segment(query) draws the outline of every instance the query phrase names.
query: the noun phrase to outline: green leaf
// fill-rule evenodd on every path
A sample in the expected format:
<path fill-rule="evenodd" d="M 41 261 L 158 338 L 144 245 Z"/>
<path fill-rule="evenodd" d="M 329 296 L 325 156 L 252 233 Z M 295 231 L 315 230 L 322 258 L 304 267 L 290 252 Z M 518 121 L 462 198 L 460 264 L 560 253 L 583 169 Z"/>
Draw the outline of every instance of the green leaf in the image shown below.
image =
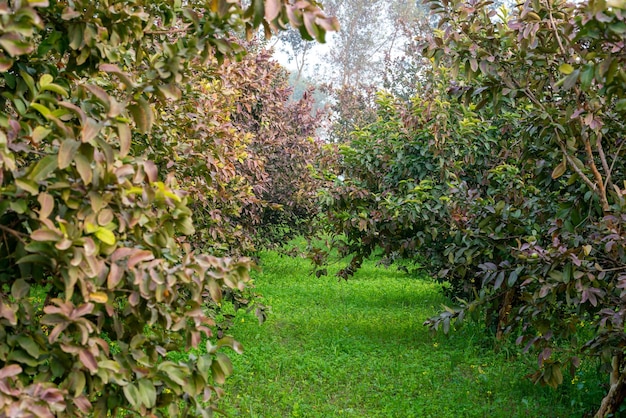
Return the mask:
<path fill-rule="evenodd" d="M 50 91 L 59 95 L 65 98 L 70 96 L 69 95 L 68 91 L 59 85 L 52 83 L 40 87 L 42 91 Z"/>
<path fill-rule="evenodd" d="M 520 268 L 517 268 L 511 272 L 508 278 L 507 283 L 508 286 L 511 287 L 514 285 L 518 278 L 520 272 Z"/>
<path fill-rule="evenodd" d="M 181 366 L 177 365 L 170 361 L 165 361 L 157 366 L 157 370 L 162 372 L 171 380 L 181 386 L 183 386 L 187 383 L 185 379 L 188 377 L 188 370 Z"/>
<path fill-rule="evenodd" d="M 17 341 L 20 346 L 32 357 L 36 359 L 40 357 L 40 348 L 35 341 L 28 337 L 24 335 L 17 336 Z"/>
<path fill-rule="evenodd" d="M 57 156 L 52 155 L 48 155 L 37 162 L 37 163 L 33 168 L 28 175 L 29 179 L 34 182 L 38 182 L 43 180 L 47 178 L 58 166 L 58 160 Z"/>
<path fill-rule="evenodd" d="M 141 402 L 145 407 L 150 408 L 154 407 L 156 403 L 156 390 L 153 382 L 147 379 L 139 379 L 138 382 L 138 388 L 139 398 Z"/>
<path fill-rule="evenodd" d="M 50 267 L 52 264 L 52 260 L 48 257 L 38 254 L 30 254 L 20 258 L 15 264 L 37 264 Z"/>
<path fill-rule="evenodd" d="M 42 126 L 38 126 L 32 131 L 34 132 L 30 135 L 34 143 L 38 144 L 46 138 L 51 132 L 51 130 L 46 128 Z"/>
<path fill-rule="evenodd" d="M 32 103 L 31 102 L 30 107 L 36 110 L 43 116 L 47 119 L 51 116 L 51 112 L 49 108 L 41 104 L 37 103 Z"/>
<path fill-rule="evenodd" d="M 24 214 L 28 209 L 28 204 L 26 200 L 24 199 L 19 199 L 9 202 L 5 201 L 0 203 L 0 207 L 4 208 L 3 209 L 1 213 L 3 213 L 9 208 L 19 214 Z"/>
<path fill-rule="evenodd" d="M 90 161 L 86 157 L 79 153 L 75 155 L 75 160 L 76 168 L 81 178 L 86 185 L 90 184 L 93 178 L 93 173 Z"/>
<path fill-rule="evenodd" d="M 18 187 L 27 192 L 28 192 L 33 195 L 37 195 L 39 192 L 39 186 L 33 181 L 29 179 L 25 178 L 17 178 L 16 180 L 15 178 L 15 183 Z"/>
<path fill-rule="evenodd" d="M 562 86 L 563 90 L 567 91 L 571 89 L 576 83 L 578 81 L 579 75 L 580 73 L 578 69 L 577 69 L 573 71 L 573 72 L 557 82 L 557 86 Z"/>
<path fill-rule="evenodd" d="M 626 23 L 622 21 L 618 21 L 613 23 L 609 24 L 609 29 L 610 31 L 619 35 L 622 35 L 626 33 Z"/>
<path fill-rule="evenodd" d="M 39 85 L 42 87 L 47 85 L 53 82 L 54 79 L 52 75 L 48 74 L 44 74 L 40 77 L 39 81 Z"/>
<path fill-rule="evenodd" d="M 123 392 L 126 398 L 131 405 L 135 408 L 139 408 L 141 404 L 139 391 L 135 385 L 131 383 L 129 383 L 129 384 L 123 387 Z"/>
<path fill-rule="evenodd" d="M 73 370 L 68 379 L 69 383 L 69 388 L 71 392 L 74 396 L 80 396 L 83 392 L 86 385 L 86 379 L 85 374 L 81 371 L 77 370 Z"/>
<path fill-rule="evenodd" d="M 21 350 L 14 350 L 8 355 L 7 360 L 11 362 L 15 362 L 27 365 L 31 367 L 37 367 L 39 364 L 39 362 L 31 356 L 26 353 L 25 351 Z"/>
<path fill-rule="evenodd" d="M 32 95 L 36 97 L 37 91 L 35 87 L 35 81 L 31 75 L 23 69 L 19 69 L 19 73 L 22 79 L 27 86 Z"/>
<path fill-rule="evenodd" d="M 106 244 L 111 246 L 116 244 L 116 238 L 113 232 L 103 227 L 98 227 L 98 228 L 95 233 L 95 236 L 101 241 Z"/>
<path fill-rule="evenodd" d="M 226 378 L 232 374 L 233 368 L 232 364 L 229 358 L 225 354 L 221 353 L 217 353 L 215 360 L 211 365 L 211 369 L 213 373 L 213 377 L 215 381 L 219 384 L 223 384 Z"/>
<path fill-rule="evenodd" d="M 505 276 L 505 272 L 504 271 L 500 271 L 497 276 L 494 285 L 494 289 L 496 290 L 500 288 L 504 281 Z"/>
<path fill-rule="evenodd" d="M 210 354 L 206 354 L 199 357 L 197 362 L 197 366 L 198 370 L 205 381 L 207 383 L 209 383 L 209 372 L 211 369 L 211 365 L 213 361 L 212 356 L 208 355 Z"/>
<path fill-rule="evenodd" d="M 102 360 L 98 362 L 98 368 L 102 369 L 106 369 L 115 372 L 113 373 L 118 373 L 121 371 L 121 367 L 119 363 L 115 361 L 111 360 Z"/>
<path fill-rule="evenodd" d="M 595 72 L 595 66 L 592 64 L 587 64 L 584 70 L 581 74 L 580 78 L 581 84 L 581 88 L 584 90 L 588 90 L 594 78 Z"/>
<path fill-rule="evenodd" d="M 23 279 L 18 279 L 13 282 L 11 289 L 11 294 L 14 299 L 19 300 L 23 298 L 28 295 L 30 288 L 30 284 Z"/>
<path fill-rule="evenodd" d="M 564 63 L 559 66 L 559 70 L 562 74 L 567 75 L 571 74 L 574 70 L 574 67 L 571 65 L 567 63 Z"/>

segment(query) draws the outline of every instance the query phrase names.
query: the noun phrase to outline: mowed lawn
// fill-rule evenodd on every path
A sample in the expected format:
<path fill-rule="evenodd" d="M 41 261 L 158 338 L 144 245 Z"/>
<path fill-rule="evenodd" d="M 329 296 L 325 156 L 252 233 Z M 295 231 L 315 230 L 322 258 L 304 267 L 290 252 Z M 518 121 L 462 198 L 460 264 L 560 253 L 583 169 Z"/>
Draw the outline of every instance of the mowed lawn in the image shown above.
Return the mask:
<path fill-rule="evenodd" d="M 274 252 L 264 252 L 261 259 L 262 271 L 255 275 L 255 286 L 271 309 L 267 322 L 260 326 L 253 314 L 238 314 L 232 333 L 245 347 L 244 355 L 229 353 L 234 363 L 234 374 L 225 385 L 227 396 L 223 403 L 224 412 L 233 417 L 579 417 L 595 409 L 602 395 L 594 369 L 578 375 L 558 390 L 536 386 L 522 376 L 532 371 L 532 359 L 516 357 L 517 348 L 513 346 L 495 351 L 492 338 L 477 325 L 467 326 L 447 337 L 431 334 L 423 324 L 424 320 L 440 311 L 441 304 L 447 302 L 434 281 L 368 262 L 354 277 L 345 282 L 333 277 L 316 278 L 312 275 L 310 263 L 306 259 L 281 256 Z"/>

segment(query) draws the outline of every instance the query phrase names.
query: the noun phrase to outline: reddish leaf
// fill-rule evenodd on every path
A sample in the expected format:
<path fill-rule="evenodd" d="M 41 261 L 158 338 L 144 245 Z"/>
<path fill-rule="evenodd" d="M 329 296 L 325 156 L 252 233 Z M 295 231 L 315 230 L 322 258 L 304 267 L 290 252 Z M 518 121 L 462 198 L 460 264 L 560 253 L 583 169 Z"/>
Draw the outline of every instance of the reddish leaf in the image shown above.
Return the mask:
<path fill-rule="evenodd" d="M 79 351 L 79 358 L 82 364 L 93 374 L 97 372 L 98 370 L 98 365 L 96 360 L 92 353 L 88 350 L 86 349 L 82 349 L 84 350 Z"/>
<path fill-rule="evenodd" d="M 23 372 L 21 366 L 15 364 L 11 364 L 6 366 L 1 369 L 0 370 L 0 379 L 6 379 L 4 378 L 16 376 Z"/>

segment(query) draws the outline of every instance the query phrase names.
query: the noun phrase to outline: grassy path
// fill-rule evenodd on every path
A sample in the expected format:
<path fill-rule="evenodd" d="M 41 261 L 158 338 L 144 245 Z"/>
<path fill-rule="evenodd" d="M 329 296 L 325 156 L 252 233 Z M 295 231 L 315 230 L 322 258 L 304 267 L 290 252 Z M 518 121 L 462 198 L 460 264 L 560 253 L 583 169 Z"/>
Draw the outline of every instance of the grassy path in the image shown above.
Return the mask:
<path fill-rule="evenodd" d="M 582 416 L 586 404 L 593 395 L 582 380 L 556 390 L 536 386 L 520 378 L 530 370 L 521 360 L 508 359 L 506 350 L 494 354 L 490 341 L 477 326 L 464 328 L 450 337 L 432 336 L 422 324 L 425 319 L 437 312 L 444 300 L 433 281 L 415 278 L 394 269 L 384 269 L 368 261 L 355 277 L 346 282 L 333 277 L 317 278 L 310 275 L 308 260 L 283 257 L 269 251 L 262 256 L 263 271 L 255 276 L 256 287 L 272 310 L 266 323 L 260 326 L 253 315 L 239 314 L 232 332 L 245 347 L 244 356 L 232 356 L 236 372 L 227 382 L 226 412 L 231 416 L 272 418 L 277 417 L 563 417 Z"/>

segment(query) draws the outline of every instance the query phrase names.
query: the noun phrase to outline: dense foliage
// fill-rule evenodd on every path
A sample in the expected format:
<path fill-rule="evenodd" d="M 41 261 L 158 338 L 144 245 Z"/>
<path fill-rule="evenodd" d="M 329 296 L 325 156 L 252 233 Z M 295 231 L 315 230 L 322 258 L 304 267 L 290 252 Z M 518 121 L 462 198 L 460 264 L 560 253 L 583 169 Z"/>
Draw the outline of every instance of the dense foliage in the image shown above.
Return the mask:
<path fill-rule="evenodd" d="M 242 348 L 231 337 L 214 338 L 215 315 L 222 298 L 245 288 L 250 262 L 222 256 L 238 238 L 228 227 L 211 236 L 208 254 L 197 254 L 185 237 L 194 234 L 190 197 L 176 185 L 192 177 L 214 181 L 214 191 L 248 200 L 249 193 L 232 172 L 235 162 L 243 164 L 243 150 L 250 138 L 226 125 L 230 113 L 221 107 L 235 103 L 224 90 L 215 87 L 217 77 L 208 79 L 199 92 L 188 85 L 199 65 L 210 68 L 245 51 L 230 34 L 245 30 L 250 36 L 262 25 L 267 35 L 290 24 L 300 29 L 302 36 L 323 40 L 325 31 L 337 28 L 335 20 L 326 18 L 313 2 L 255 1 L 244 7 L 240 1 L 42 1 L 3 2 L 0 6 L 0 261 L 0 416 L 30 416 L 79 415 L 108 416 L 123 408 L 143 415 L 210 416 L 220 391 L 218 386 L 231 371 L 230 360 L 218 349 L 227 345 L 239 352 Z M 187 149 L 173 147 L 176 138 L 193 148 L 195 139 L 204 140 L 216 161 L 186 159 Z M 187 361 L 173 361 L 167 357 L 170 350 L 191 350 Z M 220 194 L 214 207 L 220 210 L 225 197 Z M 180 105 L 171 103 L 182 95 L 188 96 Z M 167 177 L 163 172 L 174 169 L 176 174 Z"/>
<path fill-rule="evenodd" d="M 317 137 L 327 115 L 321 110 L 316 110 L 312 91 L 307 89 L 297 101 L 292 98 L 293 90 L 288 81 L 288 74 L 278 63 L 271 61 L 269 52 L 265 51 L 254 55 L 250 54 L 239 63 L 223 68 L 226 88 L 238 88 L 240 92 L 231 119 L 238 129 L 251 134 L 252 138 L 248 150 L 247 164 L 254 159 L 259 160 L 263 168 L 263 179 L 255 185 L 254 192 L 263 205 L 256 215 L 257 220 L 250 232 L 256 242 L 262 245 L 283 244 L 288 238 L 301 234 L 307 234 L 318 212 L 315 196 L 322 182 L 316 176 L 317 168 L 325 159 L 322 154 L 323 142 Z M 250 220 L 251 213 L 241 217 Z"/>
<path fill-rule="evenodd" d="M 626 82 L 624 46 L 626 27 L 626 3 L 618 1 L 593 1 L 583 4 L 536 0 L 519 5 L 512 11 L 491 9 L 489 2 L 432 1 L 428 3 L 439 16 L 439 28 L 424 43 L 423 52 L 433 62 L 432 72 L 422 74 L 418 94 L 405 103 L 384 95 L 380 97 L 377 122 L 356 130 L 342 152 L 345 177 L 323 194 L 331 231 L 340 233 L 334 241 L 344 254 L 353 254 L 352 263 L 341 273 L 347 277 L 378 247 L 388 257 L 416 258 L 448 284 L 458 304 L 427 323 L 446 332 L 469 316 L 486 320 L 500 339 L 508 335 L 538 356 L 538 369 L 532 380 L 556 387 L 564 380 L 563 373 L 576 370 L 585 355 L 600 357 L 611 376 L 611 384 L 596 416 L 615 413 L 626 395 L 624 367 L 625 264 L 624 225 L 624 118 L 626 110 Z M 324 258 L 319 252 L 313 256 L 318 262 Z"/>
<path fill-rule="evenodd" d="M 292 89 L 289 85 L 286 71 L 256 42 L 246 42 L 248 54 L 239 60 L 226 60 L 222 66 L 207 67 L 196 61 L 181 99 L 170 102 L 160 110 L 162 120 L 154 128 L 150 141 L 137 146 L 141 152 L 145 152 L 166 172 L 171 172 L 179 185 L 190 194 L 196 232 L 190 239 L 196 248 L 203 248 L 215 254 L 249 254 L 254 250 L 255 244 L 270 245 L 283 242 L 286 236 L 305 233 L 317 213 L 314 197 L 319 184 L 309 168 L 317 164 L 317 157 L 321 151 L 321 143 L 316 132 L 323 122 L 323 112 L 314 112 L 312 96 L 307 93 L 298 100 L 291 100 Z"/>

